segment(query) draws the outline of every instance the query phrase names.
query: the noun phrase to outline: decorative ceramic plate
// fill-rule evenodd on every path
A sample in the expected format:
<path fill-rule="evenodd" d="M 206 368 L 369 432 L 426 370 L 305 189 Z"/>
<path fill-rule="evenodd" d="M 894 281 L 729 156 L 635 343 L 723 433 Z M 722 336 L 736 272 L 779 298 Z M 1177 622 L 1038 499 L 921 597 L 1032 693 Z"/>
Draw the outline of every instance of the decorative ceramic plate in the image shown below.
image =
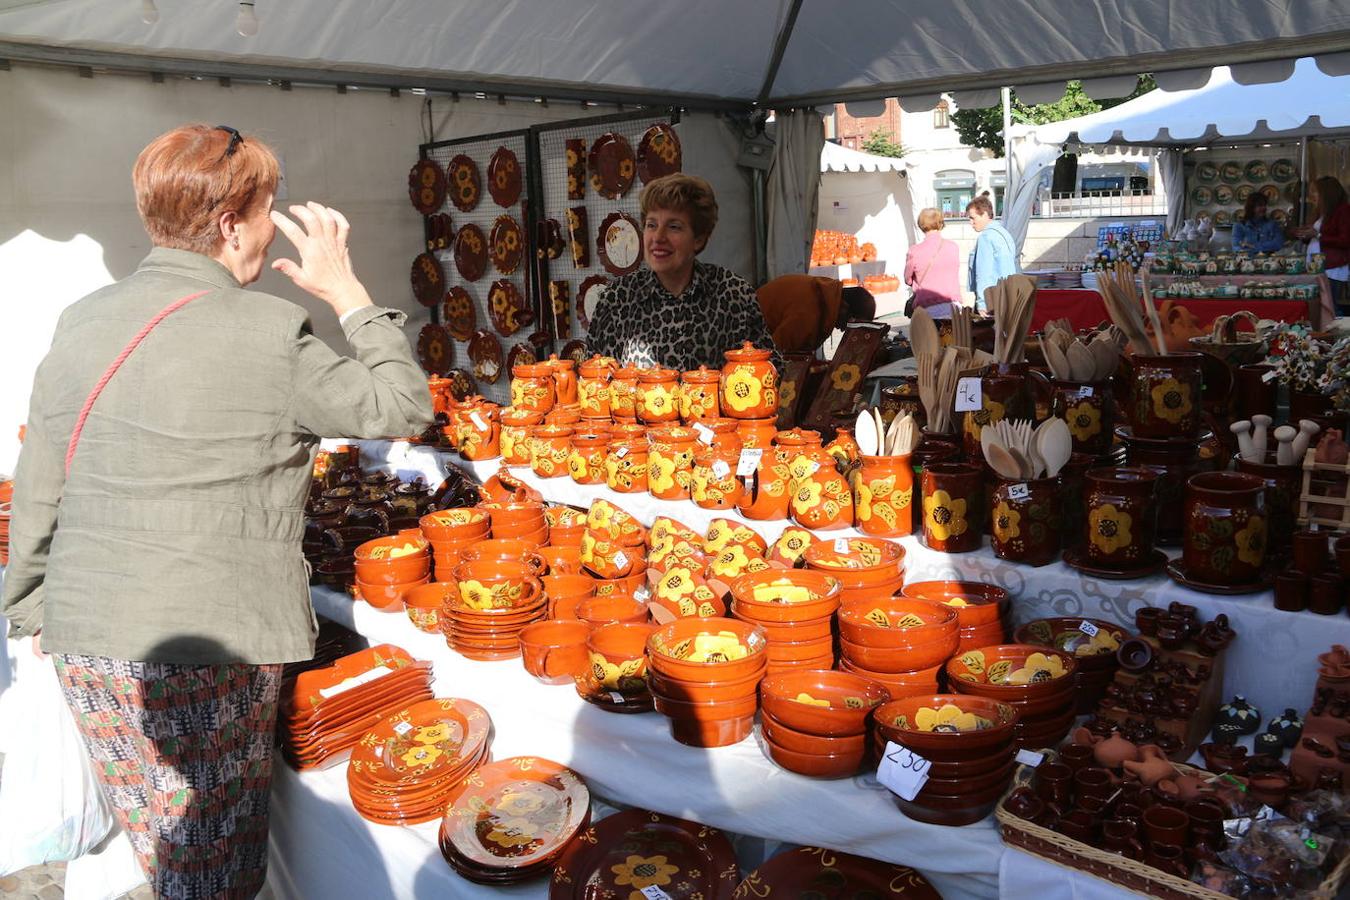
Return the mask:
<path fill-rule="evenodd" d="M 1237 184 L 1242 180 L 1244 171 L 1243 165 L 1239 162 L 1235 161 L 1228 161 L 1221 165 L 1219 171 L 1219 176 L 1225 183 L 1232 184 Z"/>
<path fill-rule="evenodd" d="M 524 250 L 523 232 L 517 221 L 511 215 L 501 215 L 496 219 L 489 238 L 489 252 L 494 266 L 502 275 L 510 275 L 518 269 Z"/>
<path fill-rule="evenodd" d="M 436 251 L 443 250 L 450 246 L 454 238 L 451 216 L 443 212 L 429 216 L 426 221 L 427 251 Z"/>
<path fill-rule="evenodd" d="M 506 367 L 508 372 L 513 371 L 516 366 L 536 363 L 538 361 L 533 348 L 530 344 L 522 342 L 514 345 L 507 355 Z"/>
<path fill-rule="evenodd" d="M 433 778 L 439 773 L 451 770 L 481 753 L 491 731 L 491 721 L 484 707 L 467 700 L 454 698 L 440 698 L 416 704 L 396 714 L 369 733 L 353 750 L 350 762 L 352 768 L 372 781 L 384 784 L 400 784 Z"/>
<path fill-rule="evenodd" d="M 461 276 L 467 281 L 473 282 L 478 280 L 485 274 L 488 258 L 488 243 L 480 228 L 474 224 L 466 224 L 460 228 L 455 240 L 454 249 L 454 257 L 456 268 Z"/>
<path fill-rule="evenodd" d="M 446 846 L 471 863 L 489 869 L 522 868 L 557 855 L 588 822 L 590 794 L 583 780 L 573 771 L 558 763 L 534 757 L 515 757 L 480 767 L 465 778 L 452 798 L 441 827 Z"/>
<path fill-rule="evenodd" d="M 1253 183 L 1259 183 L 1270 178 L 1269 168 L 1264 160 L 1252 160 L 1246 166 L 1244 172 L 1247 181 Z"/>
<path fill-rule="evenodd" d="M 780 853 L 749 874 L 734 892 L 734 900 L 758 900 L 762 898 L 828 898 L 832 900 L 860 900 L 867 898 L 905 897 L 914 900 L 941 900 L 941 894 L 918 872 L 911 868 L 818 848 L 806 847 Z"/>
<path fill-rule="evenodd" d="M 447 330 L 441 324 L 429 323 L 421 329 L 418 341 L 419 359 L 423 368 L 428 374 L 443 375 L 450 367 L 453 354 L 453 342 Z"/>
<path fill-rule="evenodd" d="M 1179 558 L 1166 564 L 1166 572 L 1171 579 L 1185 587 L 1205 593 L 1223 595 L 1238 595 L 1262 592 L 1270 587 L 1273 577 L 1269 575 L 1262 576 L 1259 580 L 1250 583 L 1234 585 L 1215 585 L 1191 579 Z"/>
<path fill-rule="evenodd" d="M 1116 624 L 1100 620 L 1077 617 L 1053 617 L 1029 622 L 1016 629 L 1013 638 L 1014 643 L 1032 644 L 1051 647 L 1074 655 L 1079 658 L 1092 655 L 1114 655 L 1114 648 L 1108 640 L 1095 640 L 1080 628 L 1082 622 L 1087 622 L 1109 635 L 1117 644 L 1130 636 L 1126 631 Z"/>
<path fill-rule="evenodd" d="M 1232 225 L 1233 217 L 1231 213 L 1225 210 L 1220 210 L 1215 213 L 1213 219 L 1213 224 L 1218 227 L 1227 227 Z"/>
<path fill-rule="evenodd" d="M 740 879 L 734 850 L 725 835 L 718 829 L 640 809 L 629 809 L 595 823 L 572 843 L 554 866 L 548 900 L 590 900 L 601 897 L 626 898 L 639 882 L 657 887 L 672 900 L 730 900 Z"/>
<path fill-rule="evenodd" d="M 1155 548 L 1140 566 L 1128 569 L 1108 568 L 1090 559 L 1085 552 L 1079 549 L 1066 550 L 1063 555 L 1064 563 L 1077 570 L 1097 577 L 1115 580 L 1131 580 L 1150 576 L 1162 570 L 1168 561 L 1167 553 Z"/>
<path fill-rule="evenodd" d="M 537 228 L 538 237 L 537 244 L 548 260 L 560 259 L 567 247 L 567 243 L 564 237 L 561 224 L 554 218 L 546 218 L 539 222 Z"/>
<path fill-rule="evenodd" d="M 522 174 L 520 165 L 515 152 L 502 145 L 494 153 L 489 162 L 487 170 L 489 192 L 496 205 L 510 209 L 519 199 L 522 187 Z"/>
<path fill-rule="evenodd" d="M 493 282 L 489 291 L 488 300 L 489 314 L 493 325 L 502 336 L 510 336 L 533 322 L 534 316 L 520 290 L 508 279 L 500 279 Z"/>
<path fill-rule="evenodd" d="M 453 205 L 462 212 L 469 212 L 477 206 L 481 195 L 481 183 L 479 171 L 475 162 L 466 155 L 460 154 L 452 158 L 447 169 L 448 189 L 448 196 Z"/>
<path fill-rule="evenodd" d="M 668 123 L 659 123 L 650 127 L 644 134 L 640 141 L 637 155 L 639 176 L 644 184 L 656 178 L 682 171 L 682 153 L 679 139 L 673 128 Z"/>
<path fill-rule="evenodd" d="M 458 340 L 464 341 L 472 337 L 476 324 L 476 310 L 472 297 L 464 287 L 453 286 L 446 293 L 442 307 L 443 319 L 451 336 Z"/>
<path fill-rule="evenodd" d="M 577 319 L 583 329 L 589 329 L 591 320 L 604 289 L 611 283 L 610 279 L 595 274 L 583 280 L 577 291 L 576 300 Z"/>
<path fill-rule="evenodd" d="M 1281 225 L 1285 225 L 1289 221 L 1290 215 L 1290 211 L 1278 208 L 1270 211 L 1269 216 L 1275 221 Z"/>
<path fill-rule="evenodd" d="M 1274 203 L 1279 201 L 1281 195 L 1279 187 L 1272 183 L 1267 183 L 1260 188 L 1260 192 L 1264 195 L 1269 203 Z"/>
<path fill-rule="evenodd" d="M 427 307 L 433 306 L 440 300 L 444 286 L 444 274 L 439 261 L 432 253 L 425 252 L 418 255 L 414 260 L 411 271 L 411 283 L 414 294 L 419 303 Z"/>
<path fill-rule="evenodd" d="M 1284 196 L 1291 202 L 1296 204 L 1300 202 L 1302 193 L 1302 186 L 1300 180 L 1294 180 L 1284 186 Z"/>
<path fill-rule="evenodd" d="M 584 200 L 586 183 L 586 147 L 584 139 L 578 138 L 570 138 L 565 141 L 565 160 L 567 175 L 567 193 L 568 199 L 573 201 Z"/>
<path fill-rule="evenodd" d="M 1209 161 L 1198 163 L 1195 170 L 1195 176 L 1197 180 L 1203 183 L 1212 183 L 1218 179 L 1218 168 L 1216 164 Z"/>
<path fill-rule="evenodd" d="M 450 389 L 453 397 L 457 400 L 462 401 L 472 393 L 473 385 L 473 380 L 470 372 L 463 369 L 458 368 L 448 371 L 445 376 L 451 383 Z"/>
<path fill-rule="evenodd" d="M 1228 204 L 1233 202 L 1235 194 L 1234 190 L 1231 186 L 1224 184 L 1220 184 L 1214 189 L 1213 194 L 1215 201 L 1220 204 Z"/>
<path fill-rule="evenodd" d="M 446 174 L 433 160 L 421 159 L 410 170 L 408 178 L 410 200 L 419 213 L 425 216 L 433 214 L 444 204 L 446 196 Z"/>
<path fill-rule="evenodd" d="M 636 166 L 633 148 L 626 138 L 614 132 L 609 132 L 594 140 L 588 156 L 588 165 L 591 186 L 600 194 L 609 199 L 619 199 L 633 184 Z"/>
<path fill-rule="evenodd" d="M 642 233 L 638 222 L 626 213 L 615 211 L 606 216 L 597 233 L 597 253 L 604 268 L 613 275 L 622 276 L 635 271 L 642 262 Z"/>
<path fill-rule="evenodd" d="M 371 681 L 412 665 L 415 661 L 404 649 L 388 644 L 382 644 L 340 658 L 329 666 L 300 673 L 296 676 L 288 695 L 282 697 L 283 713 L 314 710 L 343 693 L 360 688 Z"/>
<path fill-rule="evenodd" d="M 560 355 L 564 358 L 572 359 L 579 365 L 589 359 L 589 350 L 585 341 L 578 339 L 569 341 L 563 348 Z"/>
<path fill-rule="evenodd" d="M 1254 192 L 1255 188 L 1249 184 L 1242 184 L 1237 187 L 1233 193 L 1234 198 L 1236 202 L 1245 204 L 1248 197 Z"/>
<path fill-rule="evenodd" d="M 1207 205 L 1213 201 L 1213 191 L 1208 187 L 1202 185 L 1194 188 L 1191 195 L 1192 202 L 1197 205 Z"/>
<path fill-rule="evenodd" d="M 1286 158 L 1281 158 L 1274 161 L 1270 166 L 1270 177 L 1280 182 L 1286 182 L 1295 179 L 1297 174 L 1297 169 L 1291 160 Z"/>
<path fill-rule="evenodd" d="M 503 368 L 503 353 L 501 345 L 497 337 L 486 329 L 479 329 L 471 338 L 468 347 L 469 356 L 472 364 L 472 373 L 477 380 L 490 384 L 495 383 L 501 375 Z"/>

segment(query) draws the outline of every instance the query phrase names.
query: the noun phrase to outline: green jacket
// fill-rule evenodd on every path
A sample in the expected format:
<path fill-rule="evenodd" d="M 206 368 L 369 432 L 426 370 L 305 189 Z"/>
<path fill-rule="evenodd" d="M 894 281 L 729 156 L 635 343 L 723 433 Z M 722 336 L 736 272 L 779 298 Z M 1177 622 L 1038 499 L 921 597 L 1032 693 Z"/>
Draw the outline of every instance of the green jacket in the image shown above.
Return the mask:
<path fill-rule="evenodd" d="M 418 434 L 434 420 L 427 383 L 400 328 L 403 313 L 369 306 L 350 315 L 342 328 L 357 358 L 341 357 L 313 335 L 304 309 L 280 298 L 245 290 L 222 265 L 198 253 L 156 247 L 131 276 L 84 298 L 61 314 L 51 349 L 35 375 L 25 440 L 15 473 L 9 565 L 4 576 L 3 607 L 14 637 L 42 631 L 43 650 L 134 660 L 199 664 L 288 662 L 312 657 L 315 627 L 301 547 L 303 511 L 320 437 L 384 438 Z M 137 331 L 168 303 L 201 290 L 210 291 L 165 318 L 129 357 L 93 405 L 67 479 L 64 461 L 75 418 L 97 379 Z"/>

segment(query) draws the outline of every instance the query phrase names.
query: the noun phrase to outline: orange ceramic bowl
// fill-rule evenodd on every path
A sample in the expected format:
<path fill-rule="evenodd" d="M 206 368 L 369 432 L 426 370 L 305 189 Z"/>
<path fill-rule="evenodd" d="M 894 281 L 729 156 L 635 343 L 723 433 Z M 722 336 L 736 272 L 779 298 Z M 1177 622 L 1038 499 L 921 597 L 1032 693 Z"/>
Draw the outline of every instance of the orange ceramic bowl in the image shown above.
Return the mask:
<path fill-rule="evenodd" d="M 847 538 L 849 551 L 842 553 L 835 551 L 836 541 L 820 541 L 807 548 L 803 557 L 808 567 L 834 576 L 845 589 L 874 586 L 893 580 L 903 569 L 905 550 L 898 543 L 878 538 L 860 538 Z"/>
<path fill-rule="evenodd" d="M 878 707 L 874 713 L 875 728 L 886 738 L 910 748 L 931 760 L 950 760 L 973 759 L 988 755 L 1010 744 L 1015 735 L 1014 728 L 1019 717 L 1016 709 L 1008 704 L 970 695 L 947 694 L 913 696 L 891 701 Z M 948 705 L 953 705 L 992 724 L 981 730 L 944 732 L 920 730 L 915 723 L 920 708 L 938 709 Z"/>
<path fill-rule="evenodd" d="M 490 515 L 494 531 L 499 524 L 526 523 L 543 524 L 545 516 L 543 503 L 538 501 L 483 501 L 477 507 L 486 510 Z"/>
<path fill-rule="evenodd" d="M 419 518 L 419 526 L 427 539 L 433 542 L 464 542 L 482 540 L 490 530 L 491 520 L 487 510 L 464 508 L 433 512 Z"/>
<path fill-rule="evenodd" d="M 498 524 L 494 522 L 492 532 L 495 539 L 517 539 L 539 544 L 545 543 L 548 532 L 541 517 L 535 521 Z M 544 539 L 540 539 L 540 535 L 544 535 Z"/>
<path fill-rule="evenodd" d="M 928 643 L 911 648 L 892 648 L 872 647 L 856 644 L 841 638 L 840 643 L 840 653 L 852 662 L 870 671 L 895 673 L 916 671 L 944 663 L 956 649 L 957 641 L 954 635 L 949 641 Z"/>
<path fill-rule="evenodd" d="M 355 560 L 354 571 L 357 579 L 368 584 L 404 584 L 422 579 L 431 573 L 431 559 L 429 555 L 424 554 L 416 556 L 398 558 L 387 562 L 381 561 L 367 561 Z"/>
<path fill-rule="evenodd" d="M 646 690 L 645 676 L 647 668 L 646 643 L 653 630 L 651 625 L 624 622 L 613 622 L 592 629 L 585 640 L 592 677 L 603 690 L 636 693 Z"/>
<path fill-rule="evenodd" d="M 440 612 L 446 596 L 457 591 L 457 587 L 454 583 L 444 582 L 430 582 L 404 591 L 402 599 L 404 608 L 414 626 L 427 633 L 440 633 Z"/>
<path fill-rule="evenodd" d="M 817 659 L 828 656 L 832 659 L 833 647 L 833 637 L 828 636 L 802 641 L 777 641 L 769 640 L 765 653 L 768 663 L 796 662 L 808 659 Z"/>
<path fill-rule="evenodd" d="M 758 698 L 753 689 L 747 696 L 724 701 L 686 701 L 667 696 L 652 684 L 651 692 L 657 711 L 669 717 L 703 722 L 730 719 L 738 719 L 746 716 L 753 717 L 758 707 Z"/>
<path fill-rule="evenodd" d="M 957 652 L 962 653 L 968 650 L 1004 643 L 1005 634 L 1001 621 L 968 629 L 963 627 L 959 631 L 960 641 Z"/>
<path fill-rule="evenodd" d="M 537 552 L 539 556 L 543 558 L 550 574 L 562 575 L 569 574 L 579 574 L 581 570 L 579 547 L 575 546 L 551 546 L 541 547 Z"/>
<path fill-rule="evenodd" d="M 982 755 L 955 760 L 931 760 L 930 777 L 951 780 L 982 775 L 1003 768 L 1015 757 L 1015 745 L 1010 742 Z M 872 746 L 878 759 L 884 754 L 889 738 L 879 730 L 874 729 L 872 733 Z"/>
<path fill-rule="evenodd" d="M 784 725 L 798 731 L 824 736 L 839 737 L 864 733 L 869 715 L 873 709 L 890 699 L 890 692 L 882 685 L 864 677 L 840 671 L 804 670 L 767 677 L 759 684 L 762 709 Z M 817 703 L 798 702 L 802 694 Z M 823 701 L 829 705 L 817 705 Z"/>
<path fill-rule="evenodd" d="M 779 766 L 789 771 L 811 777 L 833 779 L 849 777 L 855 774 L 861 764 L 864 753 L 862 750 L 830 755 L 809 754 L 790 751 L 769 737 L 766 729 L 765 734 L 765 744 L 768 755 Z"/>
<path fill-rule="evenodd" d="M 517 539 L 494 538 L 477 542 L 465 551 L 465 558 L 473 560 L 484 559 L 509 560 L 522 560 L 529 556 L 534 555 L 534 551 L 538 548 L 539 544 Z"/>
<path fill-rule="evenodd" d="M 818 735 L 793 729 L 778 720 L 769 712 L 761 710 L 761 729 L 765 738 L 792 752 L 816 755 L 857 754 L 860 758 L 866 747 L 866 734 L 861 732 L 857 734 L 834 737 Z"/>
<path fill-rule="evenodd" d="M 426 554 L 430 543 L 414 530 L 412 533 L 400 533 L 364 542 L 355 548 L 354 559 L 358 562 L 371 562 L 392 563 Z M 415 551 L 411 554 L 391 559 L 382 555 L 391 551 L 404 548 L 411 544 Z"/>
<path fill-rule="evenodd" d="M 695 682 L 676 679 L 663 675 L 653 667 L 647 669 L 647 677 L 652 690 L 674 700 L 693 702 L 728 702 L 742 699 L 754 693 L 765 676 L 763 667 L 737 680 L 722 682 Z"/>
<path fill-rule="evenodd" d="M 541 586 L 526 562 L 503 560 L 476 560 L 462 563 L 454 569 L 453 577 L 459 586 L 460 599 L 470 608 L 509 608 L 521 605 L 528 596 L 533 600 L 538 592 L 526 589 L 532 586 L 537 589 Z"/>
<path fill-rule="evenodd" d="M 996 585 L 971 581 L 915 581 L 904 585 L 903 596 L 951 605 L 957 612 L 961 628 L 995 624 L 1001 620 L 1002 611 L 1008 601 L 1008 591 Z"/>
<path fill-rule="evenodd" d="M 1032 700 L 1072 692 L 1078 665 L 1073 655 L 1051 648 L 1025 644 L 1007 644 L 979 648 L 955 656 L 947 662 L 946 668 L 949 685 L 965 694 L 974 694 L 998 700 Z M 1032 654 L 1057 658 L 1063 668 L 1063 674 L 1024 684 L 1001 683 L 1008 673 L 1019 669 Z"/>
<path fill-rule="evenodd" d="M 726 719 L 704 720 L 670 717 L 670 727 L 673 738 L 679 743 L 698 748 L 710 748 L 734 745 L 742 741 L 750 735 L 753 729 L 754 715 Z"/>
<path fill-rule="evenodd" d="M 596 596 L 622 596 L 632 598 L 640 587 L 646 583 L 646 573 L 645 569 L 632 575 L 614 579 L 593 579 L 596 587 Z"/>
<path fill-rule="evenodd" d="M 588 575 L 580 574 L 559 574 L 553 573 L 543 576 L 539 579 L 546 595 L 550 601 L 573 598 L 582 598 L 596 595 L 596 581 Z"/>
<path fill-rule="evenodd" d="M 770 643 L 807 641 L 833 637 L 833 615 L 828 615 L 816 620 L 791 623 L 776 623 L 759 620 L 752 614 L 748 614 L 745 607 L 734 600 L 732 606 L 732 613 L 738 619 L 760 625 Z"/>
<path fill-rule="evenodd" d="M 538 621 L 525 626 L 519 633 L 519 640 L 525 671 L 546 684 L 571 684 L 577 675 L 584 673 L 589 663 L 586 641 L 591 630 L 589 626 L 579 621 Z"/>
<path fill-rule="evenodd" d="M 787 570 L 772 568 L 739 576 L 730 585 L 733 607 L 738 607 L 746 613 L 745 618 L 761 622 L 787 623 L 817 620 L 831 615 L 839 606 L 842 587 L 838 579 L 824 573 L 807 570 Z"/>
<path fill-rule="evenodd" d="M 1080 673 L 1113 671 L 1119 666 L 1115 651 L 1087 652 L 1101 648 L 1100 644 L 1094 646 L 1090 637 L 1079 627 L 1085 621 L 1112 636 L 1118 644 L 1131 636 L 1125 629 L 1114 623 L 1096 619 L 1087 619 L 1080 617 L 1051 617 L 1028 622 L 1019 627 L 1013 634 L 1014 643 L 1053 647 L 1074 656 L 1078 663 Z"/>
<path fill-rule="evenodd" d="M 952 779 L 935 777 L 930 773 L 930 777 L 916 799 L 922 803 L 926 791 L 936 795 L 948 796 L 981 795 L 997 787 L 1007 787 L 1017 763 L 1011 758 L 1005 764 L 988 772 L 972 775 L 967 775 Z"/>
<path fill-rule="evenodd" d="M 357 579 L 354 583 L 359 596 L 373 607 L 387 611 L 395 611 L 401 608 L 403 595 L 409 590 L 430 582 L 430 576 L 425 576 L 418 580 L 400 584 L 367 584 Z"/>
<path fill-rule="evenodd" d="M 675 620 L 656 631 L 649 640 L 647 649 L 653 667 L 662 673 L 676 679 L 691 681 L 734 681 L 764 666 L 767 641 L 762 630 L 755 625 L 723 617 L 711 618 L 689 617 Z M 743 649 L 745 654 L 731 660 L 726 652 L 720 652 L 705 660 L 690 659 L 699 643 L 707 643 L 722 632 L 727 632 L 731 642 Z M 731 648 L 731 654 L 740 652 Z"/>
<path fill-rule="evenodd" d="M 895 649 L 914 649 L 931 647 L 933 653 L 946 648 L 939 658 L 902 667 L 907 670 L 924 668 L 946 659 L 955 649 L 960 640 L 957 614 L 952 608 L 929 601 L 901 597 L 846 601 L 841 607 L 838 616 L 841 638 L 860 646 Z M 863 662 L 869 668 L 879 668 Z"/>
<path fill-rule="evenodd" d="M 901 594 L 904 581 L 903 571 L 892 579 L 878 584 L 856 588 L 845 588 L 841 594 L 841 603 L 847 603 L 852 601 L 890 598 Z"/>
<path fill-rule="evenodd" d="M 934 694 L 939 693 L 945 665 L 939 664 L 930 668 L 911 672 L 886 673 L 874 672 L 859 666 L 844 655 L 840 656 L 839 666 L 841 670 L 878 682 L 887 688 L 893 699 L 918 694 Z"/>
<path fill-rule="evenodd" d="M 575 608 L 577 619 L 593 627 L 597 627 L 616 622 L 643 624 L 648 623 L 648 609 L 646 603 L 626 595 L 610 595 L 580 600 Z"/>

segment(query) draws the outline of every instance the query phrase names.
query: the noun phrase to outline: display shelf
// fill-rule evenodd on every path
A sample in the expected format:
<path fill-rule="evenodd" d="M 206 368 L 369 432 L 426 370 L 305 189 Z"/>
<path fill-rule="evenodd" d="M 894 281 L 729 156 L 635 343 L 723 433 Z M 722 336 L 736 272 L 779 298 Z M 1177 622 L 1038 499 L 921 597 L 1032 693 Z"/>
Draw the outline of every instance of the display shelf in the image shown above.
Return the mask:
<path fill-rule="evenodd" d="M 1240 287 L 1251 282 L 1277 282 L 1291 285 L 1304 284 L 1316 284 L 1319 288 L 1319 295 L 1306 301 L 1281 298 L 1212 297 L 1198 298 L 1179 297 L 1173 298 L 1155 298 L 1156 300 L 1169 299 L 1185 305 L 1193 301 L 1220 302 L 1240 307 L 1244 304 L 1296 304 L 1307 309 L 1307 318 L 1315 328 L 1321 328 L 1335 316 L 1332 300 L 1330 282 L 1325 274 L 1276 275 L 1272 274 L 1199 274 L 1195 275 L 1154 273 L 1146 269 L 1143 274 L 1144 289 L 1152 296 L 1156 286 L 1170 284 L 1176 281 L 1197 281 L 1203 284 L 1234 284 Z"/>

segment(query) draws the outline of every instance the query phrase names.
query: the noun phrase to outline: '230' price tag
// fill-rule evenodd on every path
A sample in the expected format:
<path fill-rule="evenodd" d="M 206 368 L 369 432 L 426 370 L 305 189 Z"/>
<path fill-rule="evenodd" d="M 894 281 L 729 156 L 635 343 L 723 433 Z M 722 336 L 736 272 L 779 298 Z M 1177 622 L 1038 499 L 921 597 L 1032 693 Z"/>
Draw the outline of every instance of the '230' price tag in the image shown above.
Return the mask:
<path fill-rule="evenodd" d="M 878 768 L 877 777 L 880 783 L 905 800 L 913 801 L 928 780 L 928 773 L 932 763 L 908 748 L 888 741 L 884 754 Z"/>

